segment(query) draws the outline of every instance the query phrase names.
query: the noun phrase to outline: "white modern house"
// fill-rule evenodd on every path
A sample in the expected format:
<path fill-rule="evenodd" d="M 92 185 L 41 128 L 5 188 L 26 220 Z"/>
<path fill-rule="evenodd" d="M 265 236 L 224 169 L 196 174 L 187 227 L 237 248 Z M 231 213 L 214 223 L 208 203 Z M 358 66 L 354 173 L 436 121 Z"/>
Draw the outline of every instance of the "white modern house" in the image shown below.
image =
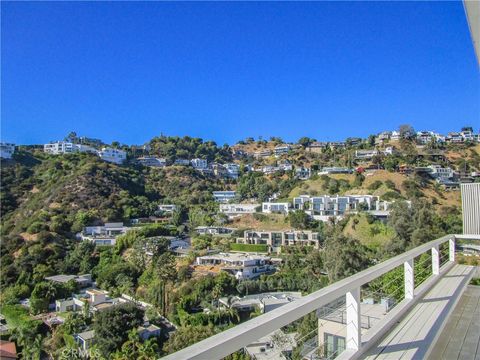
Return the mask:
<path fill-rule="evenodd" d="M 79 144 L 63 141 L 51 142 L 53 143 L 44 144 L 44 152 L 53 155 L 64 154 L 80 152 L 84 152 L 97 153 L 96 149 L 92 147 L 87 145 Z"/>
<path fill-rule="evenodd" d="M 265 213 L 273 213 L 288 214 L 290 205 L 289 203 L 269 202 L 263 202 L 262 205 L 262 212 Z"/>
<path fill-rule="evenodd" d="M 222 203 L 227 203 L 235 199 L 236 197 L 236 192 L 234 191 L 213 191 L 212 194 L 214 198 L 215 201 Z"/>
<path fill-rule="evenodd" d="M 203 235 L 219 235 L 219 236 L 232 234 L 231 233 L 237 229 L 218 226 L 200 226 L 195 228 L 195 230 L 198 234 Z"/>
<path fill-rule="evenodd" d="M 236 253 L 221 253 L 217 254 L 197 257 L 194 263 L 198 266 L 218 266 L 221 270 L 232 274 L 239 280 L 253 279 L 258 277 L 263 274 L 267 274 L 275 272 L 275 267 L 271 262 L 271 258 L 267 256 Z"/>
<path fill-rule="evenodd" d="M 0 142 L 0 158 L 7 159 L 11 159 L 13 154 L 15 150 L 15 144 L 12 143 Z"/>
<path fill-rule="evenodd" d="M 138 162 L 144 166 L 153 167 L 165 167 L 166 165 L 166 159 L 164 158 L 160 158 L 152 156 L 145 156 L 137 159 Z"/>
<path fill-rule="evenodd" d="M 162 213 L 172 213 L 177 209 L 177 205 L 173 204 L 160 204 L 159 206 L 158 204 L 157 210 Z"/>
<path fill-rule="evenodd" d="M 330 174 L 349 174 L 353 173 L 354 170 L 352 168 L 342 167 L 323 167 L 319 173 L 319 175 Z"/>
<path fill-rule="evenodd" d="M 220 205 L 219 209 L 221 213 L 225 214 L 230 218 L 232 218 L 240 216 L 246 214 L 250 214 L 255 213 L 257 208 L 261 206 L 261 204 L 242 204 L 236 203 L 238 204 L 220 204 Z"/>
<path fill-rule="evenodd" d="M 190 162 L 192 166 L 193 167 L 198 170 L 204 170 L 208 168 L 208 161 L 204 159 L 196 158 L 194 160 L 193 158 Z"/>
<path fill-rule="evenodd" d="M 385 201 L 381 201 L 379 197 L 371 195 L 357 195 L 331 196 L 329 195 L 315 196 L 302 195 L 293 199 L 293 208 L 297 210 L 304 210 L 316 219 L 325 221 L 332 216 L 342 216 L 349 212 L 355 212 L 361 210 L 367 211 L 388 212 L 390 202 Z"/>
<path fill-rule="evenodd" d="M 99 157 L 103 160 L 109 162 L 117 164 L 122 164 L 126 159 L 126 153 L 124 150 L 111 148 L 109 147 L 105 147 L 100 151 L 98 153 Z"/>
<path fill-rule="evenodd" d="M 93 242 L 97 245 L 106 246 L 111 246 L 115 245 L 116 239 L 118 236 L 124 234 L 129 230 L 134 229 L 126 226 L 120 222 L 118 223 L 106 223 L 102 226 L 89 226 L 85 227 L 83 231 L 77 234 L 77 238 L 83 241 L 89 241 Z"/>
<path fill-rule="evenodd" d="M 444 168 L 439 165 L 429 165 L 431 166 L 427 167 L 431 169 L 430 174 L 433 178 L 437 179 L 441 178 L 445 179 L 449 179 L 454 177 L 454 170 L 449 167 Z"/>
<path fill-rule="evenodd" d="M 278 231 L 272 230 L 246 230 L 243 238 L 237 238 L 236 242 L 242 244 L 268 245 L 273 252 L 279 252 L 282 246 L 312 246 L 319 249 L 319 243 L 318 232 L 307 230 L 287 230 L 283 231 L 279 230 Z"/>

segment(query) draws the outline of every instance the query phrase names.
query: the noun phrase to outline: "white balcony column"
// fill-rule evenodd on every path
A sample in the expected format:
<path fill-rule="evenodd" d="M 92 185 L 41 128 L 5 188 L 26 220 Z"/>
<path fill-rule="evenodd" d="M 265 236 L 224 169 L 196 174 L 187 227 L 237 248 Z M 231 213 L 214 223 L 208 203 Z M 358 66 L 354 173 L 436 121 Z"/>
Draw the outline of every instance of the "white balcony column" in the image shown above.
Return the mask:
<path fill-rule="evenodd" d="M 449 241 L 449 261 L 455 262 L 455 237 L 451 237 Z"/>
<path fill-rule="evenodd" d="M 439 247 L 440 246 L 436 245 L 431 249 L 432 261 L 432 274 L 435 275 L 439 275 L 440 269 L 440 258 Z"/>
<path fill-rule="evenodd" d="M 412 258 L 404 263 L 404 269 L 405 295 L 405 299 L 413 299 L 414 295 L 414 289 L 415 285 L 414 278 L 414 259 Z"/>
<path fill-rule="evenodd" d="M 358 287 L 349 292 L 346 293 L 346 332 L 347 336 L 346 341 L 346 349 L 358 351 L 361 345 L 361 323 L 360 300 L 360 287 Z"/>

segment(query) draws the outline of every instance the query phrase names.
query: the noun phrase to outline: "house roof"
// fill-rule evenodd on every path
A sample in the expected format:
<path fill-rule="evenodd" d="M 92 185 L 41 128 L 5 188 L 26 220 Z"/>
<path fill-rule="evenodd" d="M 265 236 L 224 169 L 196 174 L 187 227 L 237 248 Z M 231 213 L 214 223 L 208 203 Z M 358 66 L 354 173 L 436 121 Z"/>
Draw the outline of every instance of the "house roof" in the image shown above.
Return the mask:
<path fill-rule="evenodd" d="M 90 330 L 80 333 L 77 334 L 77 337 L 82 338 L 84 340 L 90 340 L 94 338 L 95 332 L 94 330 Z"/>
<path fill-rule="evenodd" d="M 0 340 L 0 358 L 3 359 L 16 359 L 17 357 L 16 346 L 14 342 L 7 341 L 3 340 Z"/>

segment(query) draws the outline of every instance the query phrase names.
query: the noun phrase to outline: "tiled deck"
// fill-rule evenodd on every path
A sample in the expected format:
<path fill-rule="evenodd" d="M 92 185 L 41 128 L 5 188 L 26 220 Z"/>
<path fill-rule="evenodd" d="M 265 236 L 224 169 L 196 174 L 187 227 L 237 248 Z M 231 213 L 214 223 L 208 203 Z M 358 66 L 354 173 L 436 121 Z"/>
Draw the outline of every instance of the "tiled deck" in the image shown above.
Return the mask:
<path fill-rule="evenodd" d="M 432 351 L 428 359 L 434 360 L 445 359 L 445 360 L 456 359 L 475 360 L 480 359 L 480 286 L 468 286 L 447 322 L 438 340 L 432 347 Z"/>
<path fill-rule="evenodd" d="M 368 359 L 424 359 L 428 354 L 428 350 L 437 337 L 439 331 L 441 331 L 444 324 L 460 297 L 474 270 L 472 266 L 456 265 L 438 281 L 438 282 L 413 308 L 398 325 L 394 326 L 382 340 L 366 353 L 363 358 Z"/>

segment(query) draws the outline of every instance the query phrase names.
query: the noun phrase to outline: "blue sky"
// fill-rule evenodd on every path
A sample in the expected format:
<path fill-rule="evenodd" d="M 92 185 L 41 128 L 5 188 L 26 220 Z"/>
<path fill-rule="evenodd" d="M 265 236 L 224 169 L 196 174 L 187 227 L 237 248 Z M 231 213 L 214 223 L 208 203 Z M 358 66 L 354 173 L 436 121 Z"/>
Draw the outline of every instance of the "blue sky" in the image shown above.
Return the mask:
<path fill-rule="evenodd" d="M 417 129 L 435 129 L 444 133 L 468 124 L 480 128 L 480 76 L 461 2 L 260 2 L 211 3 L 203 2 L 2 2 L 1 25 L 2 54 L 1 103 L 2 140 L 23 144 L 40 143 L 61 139 L 72 129 L 82 135 L 130 144 L 140 144 L 161 133 L 168 135 L 189 135 L 231 144 L 248 136 L 279 136 L 291 142 L 306 135 L 321 140 L 336 140 L 351 136 L 365 136 L 409 122 Z"/>

